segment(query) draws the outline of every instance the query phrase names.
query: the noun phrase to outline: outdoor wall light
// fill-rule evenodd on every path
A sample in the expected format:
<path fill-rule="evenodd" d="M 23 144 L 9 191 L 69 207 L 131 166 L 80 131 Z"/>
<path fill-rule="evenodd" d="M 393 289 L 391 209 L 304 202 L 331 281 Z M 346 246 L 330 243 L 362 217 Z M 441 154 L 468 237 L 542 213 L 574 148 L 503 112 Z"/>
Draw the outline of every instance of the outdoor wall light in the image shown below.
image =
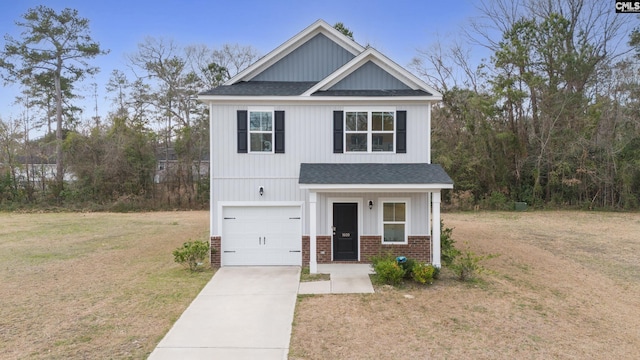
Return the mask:
<path fill-rule="evenodd" d="M 373 201 L 371 200 L 369 200 L 368 204 L 370 211 L 373 207 Z"/>
<path fill-rule="evenodd" d="M 261 186 L 259 188 L 259 195 L 262 196 L 263 196 L 264 192 L 264 188 L 265 187 Z"/>

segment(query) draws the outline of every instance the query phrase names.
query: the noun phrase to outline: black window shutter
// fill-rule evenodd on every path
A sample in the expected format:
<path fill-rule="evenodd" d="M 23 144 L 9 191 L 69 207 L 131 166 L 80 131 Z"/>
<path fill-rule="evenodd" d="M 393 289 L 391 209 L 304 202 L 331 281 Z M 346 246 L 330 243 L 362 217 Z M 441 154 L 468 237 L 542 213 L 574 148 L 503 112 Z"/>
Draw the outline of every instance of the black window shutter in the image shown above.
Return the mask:
<path fill-rule="evenodd" d="M 275 150 L 274 148 L 275 153 L 285 153 L 285 111 L 275 111 Z"/>
<path fill-rule="evenodd" d="M 334 140 L 334 153 L 343 153 L 343 115 L 343 111 L 334 111 L 333 116 Z"/>
<path fill-rule="evenodd" d="M 396 120 L 396 153 L 406 153 L 407 149 L 406 138 L 406 111 L 397 111 L 396 114 L 397 119 Z"/>
<path fill-rule="evenodd" d="M 247 122 L 248 112 L 245 110 L 238 110 L 237 113 L 237 153 L 247 153 L 248 151 L 247 141 L 248 139 L 247 129 L 248 121 Z"/>

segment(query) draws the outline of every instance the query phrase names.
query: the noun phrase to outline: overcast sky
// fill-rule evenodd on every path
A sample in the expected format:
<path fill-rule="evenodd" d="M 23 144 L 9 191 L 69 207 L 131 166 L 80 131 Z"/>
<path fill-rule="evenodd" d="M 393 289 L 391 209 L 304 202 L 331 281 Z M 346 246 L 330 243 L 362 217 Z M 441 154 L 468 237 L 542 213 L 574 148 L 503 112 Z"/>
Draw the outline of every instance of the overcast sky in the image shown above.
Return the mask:
<path fill-rule="evenodd" d="M 205 44 L 212 48 L 218 48 L 225 43 L 251 45 L 263 56 L 317 20 L 322 19 L 332 25 L 342 21 L 354 34 L 355 40 L 362 45 L 371 45 L 405 68 L 417 54 L 417 49 L 425 49 L 434 41 L 437 34 L 446 39 L 456 36 L 471 17 L 477 14 L 471 0 L 448 1 L 428 0 L 338 0 L 259 1 L 239 0 L 220 1 L 216 0 L 114 0 L 104 1 L 82 0 L 3 0 L 0 4 L 0 35 L 11 34 L 17 38 L 21 29 L 14 24 L 28 9 L 43 4 L 59 11 L 66 7 L 77 9 L 81 17 L 89 18 L 92 38 L 111 53 L 91 60 L 91 64 L 100 67 L 100 74 L 93 79 L 89 79 L 78 89 L 89 99 L 91 92 L 87 84 L 97 82 L 100 99 L 99 112 L 103 117 L 108 111 L 104 87 L 113 69 L 128 70 L 125 55 L 135 53 L 138 45 L 147 36 L 172 39 L 179 45 Z M 12 105 L 18 90 L 15 86 L 3 87 L 0 96 L 0 119 L 18 118 L 22 110 Z M 87 119 L 94 115 L 92 102 L 88 99 L 83 102 L 85 109 L 82 119 Z"/>

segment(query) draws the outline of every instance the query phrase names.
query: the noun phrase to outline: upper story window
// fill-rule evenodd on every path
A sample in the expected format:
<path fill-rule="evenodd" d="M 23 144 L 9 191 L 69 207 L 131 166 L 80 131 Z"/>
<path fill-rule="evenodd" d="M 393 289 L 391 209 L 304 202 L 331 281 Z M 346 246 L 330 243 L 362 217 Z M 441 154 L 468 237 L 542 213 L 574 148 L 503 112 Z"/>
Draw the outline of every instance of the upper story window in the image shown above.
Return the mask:
<path fill-rule="evenodd" d="M 282 110 L 275 110 L 272 108 L 250 108 L 247 110 L 237 110 L 237 152 L 240 154 L 246 153 L 263 154 L 281 154 L 285 153 L 285 112 Z"/>
<path fill-rule="evenodd" d="M 250 152 L 256 152 L 273 153 L 273 138 L 274 140 L 273 125 L 273 111 L 249 111 L 249 136 Z"/>
<path fill-rule="evenodd" d="M 395 152 L 395 134 L 396 125 L 395 116 L 395 111 L 345 111 L 344 137 L 345 148 L 345 152 Z"/>

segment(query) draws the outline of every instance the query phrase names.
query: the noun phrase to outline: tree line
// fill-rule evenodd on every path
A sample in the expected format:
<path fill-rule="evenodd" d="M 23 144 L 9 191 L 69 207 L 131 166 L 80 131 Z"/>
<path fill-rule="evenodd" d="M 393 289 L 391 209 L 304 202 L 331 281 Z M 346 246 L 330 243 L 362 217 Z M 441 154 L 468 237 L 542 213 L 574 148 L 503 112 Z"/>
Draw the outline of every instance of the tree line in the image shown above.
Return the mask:
<path fill-rule="evenodd" d="M 169 40 L 149 37 L 139 44 L 137 52 L 127 58 L 136 75 L 133 80 L 120 70 L 113 70 L 105 89 L 112 101 L 111 110 L 105 120 L 96 114 L 89 123 L 79 123 L 81 109 L 73 104 L 80 98 L 75 87 L 79 81 L 96 72 L 97 68 L 90 66 L 89 59 L 109 53 L 90 37 L 89 21 L 79 16 L 77 10 L 65 9 L 58 13 L 44 5 L 29 10 L 16 24 L 25 31 L 19 40 L 7 35 L 0 63 L 5 81 L 19 84 L 22 91 L 15 104 L 25 110 L 20 118 L 9 121 L 0 119 L 0 205 L 8 208 L 27 205 L 59 205 L 96 209 L 125 210 L 143 208 L 197 208 L 207 206 L 209 199 L 209 121 L 207 109 L 195 99 L 200 91 L 220 85 L 256 59 L 257 53 L 253 47 L 227 44 L 217 50 L 205 46 L 181 46 Z M 46 128 L 45 136 L 37 139 L 29 139 L 30 130 Z"/>
<path fill-rule="evenodd" d="M 455 182 L 455 190 L 447 194 L 449 203 L 456 208 L 470 209 L 478 206 L 495 209 L 512 209 L 515 202 L 525 202 L 534 207 L 572 207 L 590 209 L 638 209 L 640 205 L 640 34 L 638 28 L 630 30 L 628 26 L 636 15 L 616 14 L 611 4 L 595 0 L 571 1 L 522 1 L 495 0 L 479 3 L 484 22 L 474 21 L 466 28 L 466 39 L 486 50 L 490 55 L 478 65 L 470 63 L 470 54 L 461 43 L 444 48 L 440 43 L 423 52 L 413 61 L 413 67 L 434 84 L 443 94 L 443 103 L 434 109 L 432 121 L 434 163 L 442 163 Z"/>
<path fill-rule="evenodd" d="M 441 164 L 455 181 L 455 189 L 445 193 L 445 201 L 452 207 L 462 209 L 482 208 L 511 209 L 514 202 L 525 202 L 534 207 L 572 207 L 634 210 L 640 208 L 640 30 L 628 27 L 634 15 L 614 13 L 612 5 L 598 0 L 538 1 L 479 0 L 478 6 L 482 16 L 466 25 L 458 42 L 438 42 L 418 53 L 410 67 L 443 94 L 443 101 L 432 110 L 432 162 Z M 258 58 L 252 46 L 226 45 L 217 50 L 202 46 L 182 46 L 164 39 L 148 37 L 127 60 L 137 76 L 130 78 L 121 70 L 114 70 L 105 89 L 112 100 L 110 115 L 103 119 L 96 115 L 89 124 L 79 124 L 77 82 L 96 71 L 89 61 L 108 52 L 90 37 L 89 22 L 71 8 L 58 13 L 42 5 L 28 11 L 17 25 L 24 30 L 22 39 L 6 36 L 0 64 L 4 80 L 20 84 L 22 91 L 15 104 L 25 111 L 19 119 L 0 119 L 0 207 L 51 204 L 68 204 L 108 209 L 180 207 L 202 207 L 208 204 L 209 119 L 206 107 L 194 100 L 199 91 L 220 85 Z M 45 129 L 44 137 L 28 139 L 32 128 Z M 489 55 L 479 61 L 472 59 L 477 48 Z M 349 37 L 354 34 L 340 22 L 335 27 Z"/>

